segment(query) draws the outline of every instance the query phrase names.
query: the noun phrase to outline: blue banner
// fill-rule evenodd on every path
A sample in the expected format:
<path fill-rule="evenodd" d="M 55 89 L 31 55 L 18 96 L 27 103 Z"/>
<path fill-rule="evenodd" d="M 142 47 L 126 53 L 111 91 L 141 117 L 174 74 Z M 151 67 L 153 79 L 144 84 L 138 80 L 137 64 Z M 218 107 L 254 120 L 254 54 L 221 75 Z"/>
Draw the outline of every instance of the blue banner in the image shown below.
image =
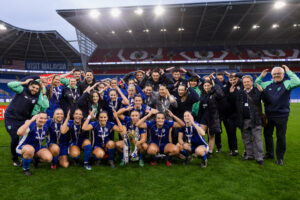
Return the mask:
<path fill-rule="evenodd" d="M 29 70 L 49 70 L 53 71 L 62 70 L 67 70 L 68 66 L 68 64 L 63 62 L 38 62 L 26 61 L 25 66 L 26 69 Z"/>

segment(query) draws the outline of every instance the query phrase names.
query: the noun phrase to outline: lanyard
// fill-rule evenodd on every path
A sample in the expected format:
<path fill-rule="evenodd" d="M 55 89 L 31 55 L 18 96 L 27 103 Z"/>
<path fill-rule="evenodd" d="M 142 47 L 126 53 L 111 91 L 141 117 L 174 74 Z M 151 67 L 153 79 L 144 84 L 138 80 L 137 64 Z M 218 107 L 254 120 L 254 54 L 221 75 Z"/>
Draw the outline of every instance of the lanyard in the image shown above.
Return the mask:
<path fill-rule="evenodd" d="M 76 141 L 76 143 L 78 143 L 78 139 L 81 129 L 79 126 L 78 130 L 76 126 L 74 122 L 74 133 Z"/>
<path fill-rule="evenodd" d="M 41 144 L 44 138 L 42 137 L 43 133 L 43 129 L 41 129 L 37 127 L 36 134 L 38 135 L 37 140 L 38 138 L 40 149 L 42 145 Z"/>
<path fill-rule="evenodd" d="M 194 126 L 189 126 L 191 127 L 186 127 L 185 130 L 186 134 L 185 134 L 187 138 L 189 144 L 191 144 L 191 140 L 193 133 L 192 135 L 193 127 Z"/>
<path fill-rule="evenodd" d="M 76 103 L 77 93 L 77 88 L 75 88 L 74 92 L 75 90 L 74 94 L 72 88 L 70 88 L 71 96 L 72 94 L 73 103 Z"/>
<path fill-rule="evenodd" d="M 118 106 L 118 100 L 114 101 L 116 102 L 114 106 L 114 102 L 112 101 L 110 101 L 110 107 L 115 109 L 115 111 Z"/>
<path fill-rule="evenodd" d="M 58 145 L 61 134 L 60 130 L 58 126 L 58 123 L 55 123 L 54 121 L 55 129 L 56 136 L 57 142 Z"/>
<path fill-rule="evenodd" d="M 100 131 L 99 129 L 101 140 L 102 138 L 102 144 L 103 148 L 105 144 L 105 136 L 106 138 L 105 131 L 105 127 L 101 127 L 101 124 L 100 126 Z"/>
<path fill-rule="evenodd" d="M 59 101 L 60 93 L 60 88 L 58 87 L 54 87 L 53 90 L 54 95 L 55 95 L 57 103 Z M 56 91 L 56 89 L 57 89 L 57 90 Z"/>

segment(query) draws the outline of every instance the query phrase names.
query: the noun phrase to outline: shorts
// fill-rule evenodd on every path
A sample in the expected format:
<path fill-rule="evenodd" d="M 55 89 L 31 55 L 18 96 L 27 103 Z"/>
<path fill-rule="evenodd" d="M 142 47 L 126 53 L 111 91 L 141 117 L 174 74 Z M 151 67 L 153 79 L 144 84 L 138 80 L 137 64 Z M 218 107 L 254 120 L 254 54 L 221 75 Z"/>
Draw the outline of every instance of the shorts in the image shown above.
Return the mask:
<path fill-rule="evenodd" d="M 156 144 L 159 148 L 159 152 L 162 154 L 164 154 L 164 152 L 165 146 L 169 143 L 162 143 L 159 145 L 158 143 L 151 141 L 149 145 L 153 144 L 152 143 Z"/>
<path fill-rule="evenodd" d="M 107 140 L 103 145 L 102 141 L 101 143 L 99 142 L 95 142 L 93 145 L 93 149 L 98 148 L 100 148 L 104 150 L 106 149 L 106 144 L 107 144 L 109 140 Z"/>
<path fill-rule="evenodd" d="M 199 144 L 192 144 L 191 149 L 192 153 L 195 153 L 196 148 L 202 145 L 205 146 L 205 147 L 207 150 L 208 153 L 209 147 L 207 145 Z"/>
<path fill-rule="evenodd" d="M 35 150 L 34 154 L 35 154 L 40 150 L 47 147 L 43 146 L 38 145 L 40 144 L 33 144 L 35 145 L 29 144 L 24 144 L 20 146 L 19 145 L 17 146 L 16 151 L 18 155 L 18 156 L 22 157 L 22 156 L 21 152 L 23 147 L 26 145 L 31 145 Z"/>
<path fill-rule="evenodd" d="M 64 156 L 68 155 L 68 145 L 64 144 L 60 144 L 59 146 L 60 148 L 60 152 L 59 156 Z"/>
<path fill-rule="evenodd" d="M 201 124 L 208 126 L 209 124 L 209 116 L 208 112 L 204 112 L 201 118 L 200 123 Z"/>
<path fill-rule="evenodd" d="M 82 149 L 82 145 L 85 139 L 89 139 L 87 138 L 79 138 L 77 142 L 78 143 L 74 142 L 70 143 L 69 147 L 75 146 L 73 145 L 80 147 L 78 148 Z"/>

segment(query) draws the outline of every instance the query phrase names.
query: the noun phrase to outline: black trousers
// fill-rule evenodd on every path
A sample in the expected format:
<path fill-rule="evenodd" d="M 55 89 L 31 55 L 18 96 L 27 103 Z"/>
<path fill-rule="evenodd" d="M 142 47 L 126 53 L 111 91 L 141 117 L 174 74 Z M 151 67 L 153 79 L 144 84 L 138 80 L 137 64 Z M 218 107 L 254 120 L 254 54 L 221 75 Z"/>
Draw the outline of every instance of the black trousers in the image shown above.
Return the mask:
<path fill-rule="evenodd" d="M 268 118 L 268 124 L 264 129 L 264 133 L 266 148 L 266 154 L 270 155 L 270 156 L 274 157 L 274 146 L 273 137 L 274 127 L 276 127 L 276 138 L 277 136 L 276 152 L 277 160 L 282 159 L 283 159 L 286 149 L 286 138 L 285 138 L 287 127 L 288 117 L 281 117 L 279 118 Z"/>
<path fill-rule="evenodd" d="M 12 160 L 17 160 L 18 158 L 18 156 L 16 152 L 16 147 L 18 146 L 19 140 L 19 136 L 17 134 L 18 129 L 26 122 L 24 121 L 20 121 L 8 118 L 6 118 L 4 119 L 5 123 L 5 126 L 8 133 L 10 134 L 11 140 L 10 149 L 11 147 Z"/>
<path fill-rule="evenodd" d="M 227 135 L 228 141 L 229 150 L 232 151 L 236 150 L 238 149 L 237 144 L 237 140 L 236 131 L 237 129 L 236 120 L 235 118 L 227 117 L 223 119 L 223 121 Z"/>

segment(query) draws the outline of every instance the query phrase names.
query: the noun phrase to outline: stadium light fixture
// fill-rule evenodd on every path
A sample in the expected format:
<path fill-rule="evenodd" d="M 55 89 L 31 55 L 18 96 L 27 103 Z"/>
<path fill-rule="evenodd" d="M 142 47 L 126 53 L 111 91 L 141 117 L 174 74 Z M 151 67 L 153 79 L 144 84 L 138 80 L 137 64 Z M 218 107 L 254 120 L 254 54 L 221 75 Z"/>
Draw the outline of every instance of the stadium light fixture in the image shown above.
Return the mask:
<path fill-rule="evenodd" d="M 125 32 L 132 33 L 132 30 L 130 29 Z"/>
<path fill-rule="evenodd" d="M 278 24 L 273 24 L 272 27 L 272 29 L 276 29 L 280 27 L 279 26 Z"/>
<path fill-rule="evenodd" d="M 256 29 L 260 28 L 260 26 L 255 24 L 255 25 L 252 26 L 252 29 Z"/>
<path fill-rule="evenodd" d="M 100 14 L 101 13 L 97 10 L 92 10 L 89 12 L 89 16 L 94 19 L 98 18 Z"/>
<path fill-rule="evenodd" d="M 164 13 L 165 9 L 161 6 L 156 6 L 154 10 L 154 14 L 157 16 L 160 16 Z"/>
<path fill-rule="evenodd" d="M 161 32 L 166 32 L 168 30 L 164 28 L 159 31 Z"/>
<path fill-rule="evenodd" d="M 178 31 L 182 32 L 180 31 L 184 31 L 184 28 L 183 27 L 179 27 L 178 30 Z"/>
<path fill-rule="evenodd" d="M 294 29 L 295 28 L 300 27 L 300 24 L 293 24 Z"/>
<path fill-rule="evenodd" d="M 7 28 L 4 24 L 0 24 L 0 30 L 3 31 L 7 30 Z"/>
<path fill-rule="evenodd" d="M 111 34 L 115 34 L 116 33 L 113 29 L 111 32 Z"/>
<path fill-rule="evenodd" d="M 135 11 L 134 9 L 134 13 L 137 15 L 139 15 L 139 16 L 143 14 L 143 9 L 139 8 L 138 7 Z"/>
<path fill-rule="evenodd" d="M 280 9 L 284 7 L 286 4 L 284 1 L 276 1 L 274 4 L 274 8 L 276 9 Z"/>
<path fill-rule="evenodd" d="M 115 18 L 119 17 L 121 13 L 121 10 L 117 8 L 113 8 L 110 13 L 111 13 L 111 16 Z"/>
<path fill-rule="evenodd" d="M 240 26 L 236 25 L 234 27 L 233 25 L 233 30 L 237 30 L 240 29 Z"/>
<path fill-rule="evenodd" d="M 144 29 L 143 31 L 144 33 L 148 33 L 149 31 L 149 29 Z"/>

